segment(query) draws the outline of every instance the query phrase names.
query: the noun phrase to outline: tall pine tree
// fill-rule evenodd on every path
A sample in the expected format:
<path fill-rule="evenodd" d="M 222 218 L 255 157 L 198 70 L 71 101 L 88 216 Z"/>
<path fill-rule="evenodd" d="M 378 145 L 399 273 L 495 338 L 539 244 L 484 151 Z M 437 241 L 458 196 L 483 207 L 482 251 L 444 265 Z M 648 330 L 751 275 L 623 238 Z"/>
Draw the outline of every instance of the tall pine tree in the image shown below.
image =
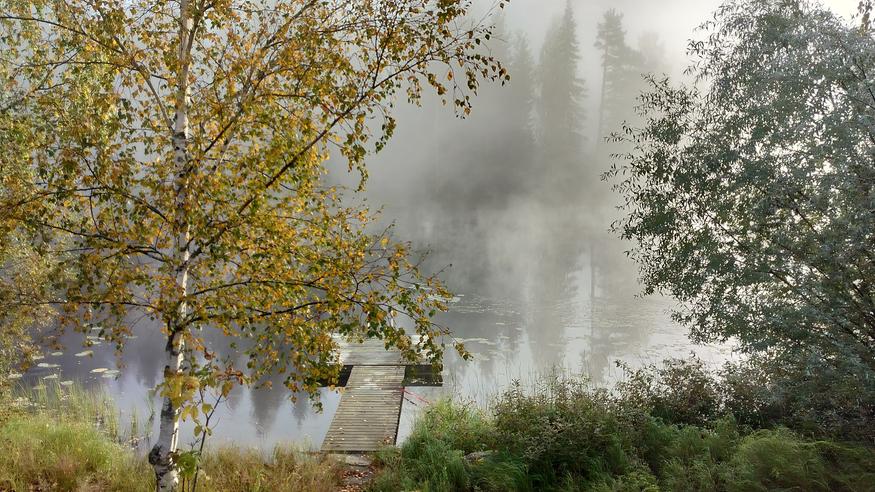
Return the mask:
<path fill-rule="evenodd" d="M 582 153 L 584 112 L 582 104 L 585 93 L 584 81 L 578 76 L 578 66 L 580 58 L 580 49 L 576 37 L 576 23 L 571 5 L 567 3 L 564 12 L 547 33 L 542 49 L 539 67 L 539 95 L 537 103 L 537 115 L 543 188 L 541 197 L 549 203 L 566 203 L 568 198 L 578 195 L 584 168 Z"/>

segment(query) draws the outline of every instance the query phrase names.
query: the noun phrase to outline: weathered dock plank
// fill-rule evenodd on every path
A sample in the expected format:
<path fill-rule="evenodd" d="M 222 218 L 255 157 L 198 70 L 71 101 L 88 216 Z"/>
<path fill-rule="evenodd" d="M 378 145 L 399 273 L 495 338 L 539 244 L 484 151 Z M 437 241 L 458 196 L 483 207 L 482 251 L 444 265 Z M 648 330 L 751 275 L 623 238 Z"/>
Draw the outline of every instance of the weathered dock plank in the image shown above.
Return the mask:
<path fill-rule="evenodd" d="M 405 369 L 403 365 L 375 365 L 355 364 L 352 370 L 340 403 L 322 445 L 322 452 L 344 453 L 373 451 L 386 444 L 394 444 L 397 434 L 403 396 L 403 384 Z"/>
<path fill-rule="evenodd" d="M 396 349 L 386 350 L 385 346 L 383 341 L 378 339 L 368 339 L 360 343 L 343 340 L 339 340 L 339 359 L 341 364 L 352 366 L 384 366 L 413 364 L 404 360 L 400 351 Z"/>

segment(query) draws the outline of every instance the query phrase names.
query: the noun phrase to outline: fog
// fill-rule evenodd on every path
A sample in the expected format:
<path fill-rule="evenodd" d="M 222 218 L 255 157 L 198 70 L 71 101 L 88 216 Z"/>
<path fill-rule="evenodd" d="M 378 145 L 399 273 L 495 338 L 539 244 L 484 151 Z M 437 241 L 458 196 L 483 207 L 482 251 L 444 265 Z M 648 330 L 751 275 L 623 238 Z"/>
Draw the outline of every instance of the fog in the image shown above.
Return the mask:
<path fill-rule="evenodd" d="M 528 380 L 555 367 L 583 374 L 600 384 L 609 384 L 622 375 L 616 360 L 634 366 L 695 353 L 714 365 L 733 356 L 730 346 L 695 346 L 686 339 L 686 330 L 670 320 L 671 299 L 638 297 L 637 270 L 623 253 L 629 246 L 609 231 L 619 199 L 600 175 L 610 166 L 610 154 L 625 150 L 604 139 L 626 121 L 635 124 L 635 97 L 645 86 L 641 73 L 665 74 L 681 82 L 687 64 L 686 43 L 721 2 L 696 0 L 574 0 L 568 4 L 573 17 L 567 18 L 565 0 L 513 0 L 500 17 L 489 17 L 501 25 L 487 50 L 507 64 L 512 80 L 504 86 L 484 82 L 468 118 L 461 119 L 434 97 L 424 97 L 420 107 L 400 101 L 396 104 L 397 131 L 385 149 L 368 160 L 369 177 L 363 194 L 347 193 L 349 200 L 382 210 L 378 225 L 395 224 L 394 238 L 412 243 L 414 251 L 430 253 L 421 268 L 428 274 L 438 274 L 456 296 L 439 322 L 447 326 L 475 357 L 469 363 L 448 352 L 442 388 L 413 388 L 422 400 L 406 400 L 402 421 L 407 427 L 422 402 L 448 394 L 486 404 L 514 380 Z M 324 390 L 325 413 L 314 413 L 305 398 L 291 404 L 284 388 L 266 391 L 237 390 L 219 416 L 215 440 L 269 446 L 281 441 L 305 439 L 318 448 L 337 403 L 337 394 Z M 146 330 L 126 346 L 121 376 L 106 383 L 123 408 L 142 406 L 160 371 L 157 330 Z M 596 47 L 598 26 L 608 8 L 622 14 L 621 66 L 610 72 L 603 65 L 603 51 Z M 95 347 L 93 357 L 58 356 L 48 362 L 61 365 L 63 379 L 104 379 L 93 370 L 114 365 L 112 347 Z M 331 162 L 328 182 L 354 188 L 359 176 L 347 172 L 344 162 Z M 848 18 L 855 11 L 857 0 L 835 0 L 827 4 Z M 53 367 L 35 368 L 29 375 L 35 379 L 53 372 Z M 71 354 L 79 342 L 68 340 Z M 605 74 L 613 78 L 603 86 Z"/>

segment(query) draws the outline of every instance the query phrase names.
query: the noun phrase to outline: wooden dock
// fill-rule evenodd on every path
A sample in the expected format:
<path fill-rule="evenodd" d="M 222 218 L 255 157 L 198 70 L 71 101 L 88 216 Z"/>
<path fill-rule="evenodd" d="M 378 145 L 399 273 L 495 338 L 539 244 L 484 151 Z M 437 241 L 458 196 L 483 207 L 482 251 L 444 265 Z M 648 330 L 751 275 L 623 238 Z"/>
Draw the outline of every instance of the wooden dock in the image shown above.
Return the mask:
<path fill-rule="evenodd" d="M 374 451 L 387 444 L 392 445 L 396 442 L 403 399 L 405 372 L 406 366 L 418 364 L 404 359 L 399 350 L 386 350 L 382 340 L 367 340 L 363 343 L 351 343 L 341 342 L 340 361 L 344 366 L 352 366 L 341 400 L 320 450 L 331 453 L 357 453 Z"/>

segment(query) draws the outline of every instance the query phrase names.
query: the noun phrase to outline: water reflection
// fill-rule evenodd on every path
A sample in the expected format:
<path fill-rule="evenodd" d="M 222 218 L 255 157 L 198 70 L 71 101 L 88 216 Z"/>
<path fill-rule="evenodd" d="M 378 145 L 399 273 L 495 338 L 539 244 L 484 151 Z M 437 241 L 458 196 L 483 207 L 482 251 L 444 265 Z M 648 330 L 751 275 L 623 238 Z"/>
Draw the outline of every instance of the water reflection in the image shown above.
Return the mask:
<path fill-rule="evenodd" d="M 633 273 L 616 268 L 623 260 L 620 246 L 610 241 L 586 241 L 535 253 L 544 244 L 522 240 L 514 247 L 534 249 L 514 252 L 517 258 L 530 258 L 526 263 L 502 268 L 497 276 L 479 275 L 474 288 L 456 290 L 459 296 L 439 321 L 452 328 L 456 336 L 474 355 L 473 361 L 466 362 L 450 351 L 446 356 L 443 388 L 412 388 L 403 409 L 402 435 L 407 432 L 414 414 L 428 401 L 448 395 L 486 405 L 514 380 L 530 381 L 537 375 L 558 366 L 575 373 L 586 374 L 596 382 L 609 384 L 620 375 L 614 363 L 618 359 L 635 366 L 673 356 L 686 356 L 692 348 L 681 329 L 671 322 L 666 311 L 671 307 L 667 300 L 635 297 L 637 289 L 622 280 Z M 103 344 L 81 349 L 81 334 L 67 334 L 61 339 L 67 349 L 51 352 L 26 374 L 25 382 L 33 384 L 57 381 L 77 380 L 89 385 L 103 384 L 126 413 L 137 411 L 142 422 L 159 403 L 150 390 L 157 384 L 162 366 L 159 348 L 164 340 L 157 326 L 140 322 L 119 360 L 113 347 Z M 292 441 L 319 448 L 340 396 L 326 389 L 321 394 L 325 412 L 315 412 L 305 395 L 292 402 L 280 378 L 273 378 L 271 389 L 235 389 L 226 403 L 218 408 L 214 441 L 269 448 L 279 443 Z M 707 360 L 717 361 L 727 356 L 726 347 L 695 347 L 696 352 Z M 221 356 L 233 354 L 225 339 L 206 334 L 210 347 Z M 183 444 L 192 442 L 191 423 L 183 424 Z M 106 373 L 115 369 L 118 361 L 125 361 L 118 374 Z M 468 275 L 450 277 L 457 283 Z"/>

